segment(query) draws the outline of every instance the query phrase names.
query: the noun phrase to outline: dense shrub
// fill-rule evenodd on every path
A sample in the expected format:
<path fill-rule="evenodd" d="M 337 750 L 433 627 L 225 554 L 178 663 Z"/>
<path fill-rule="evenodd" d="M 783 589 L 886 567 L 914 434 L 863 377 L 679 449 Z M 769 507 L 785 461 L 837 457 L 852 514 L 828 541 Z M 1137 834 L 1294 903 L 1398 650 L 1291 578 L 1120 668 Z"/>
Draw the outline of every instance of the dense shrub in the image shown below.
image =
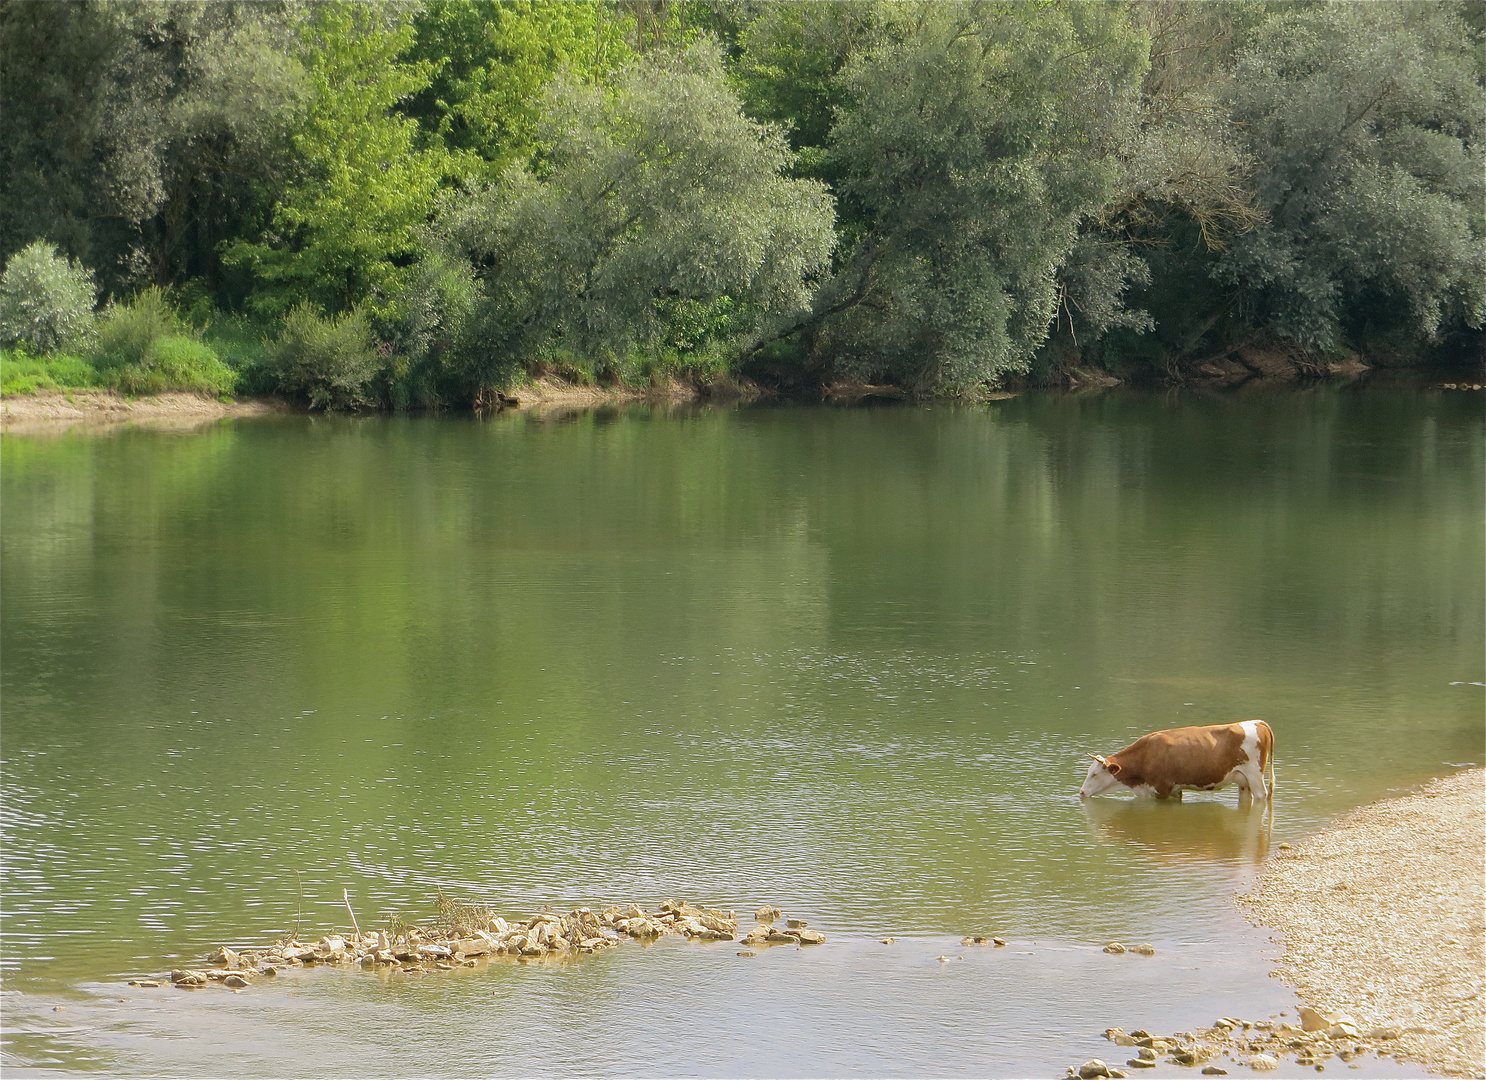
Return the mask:
<path fill-rule="evenodd" d="M 38 240 L 15 254 L 0 277 L 0 337 L 8 344 L 23 344 L 35 354 L 86 346 L 93 331 L 96 291 L 91 272 L 62 256 L 54 246 Z"/>
<path fill-rule="evenodd" d="M 177 390 L 218 396 L 231 393 L 237 382 L 236 374 L 177 317 L 160 288 L 145 289 L 128 304 L 111 306 L 100 323 L 94 360 L 106 383 L 128 394 L 148 394 Z"/>
<path fill-rule="evenodd" d="M 185 329 L 159 288 L 151 287 L 143 291 L 127 304 L 111 304 L 100 318 L 94 355 L 99 368 L 105 371 L 143 364 L 157 342 L 165 337 L 183 335 Z"/>
<path fill-rule="evenodd" d="M 382 370 L 383 360 L 374 342 L 369 317 L 360 309 L 337 316 L 323 317 L 308 305 L 300 305 L 289 312 L 278 340 L 269 349 L 269 368 L 274 372 L 278 389 L 288 395 L 305 398 L 313 409 L 355 408 L 376 403 L 376 395 L 369 384 Z"/>

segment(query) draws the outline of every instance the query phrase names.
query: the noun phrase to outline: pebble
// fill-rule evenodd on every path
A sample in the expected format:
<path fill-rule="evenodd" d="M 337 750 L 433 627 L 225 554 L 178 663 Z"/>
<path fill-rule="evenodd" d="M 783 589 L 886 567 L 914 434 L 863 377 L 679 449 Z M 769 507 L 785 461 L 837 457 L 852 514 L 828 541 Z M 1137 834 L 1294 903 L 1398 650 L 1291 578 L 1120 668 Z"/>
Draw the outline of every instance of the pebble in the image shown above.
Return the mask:
<path fill-rule="evenodd" d="M 1227 1070 L 1214 1065 L 1210 1065 L 1203 1068 L 1200 1072 L 1204 1075 L 1218 1076 L 1219 1075 L 1227 1075 Z"/>
<path fill-rule="evenodd" d="M 1269 1070 L 1277 1068 L 1279 1064 L 1277 1059 L 1265 1054 L 1258 1054 L 1251 1057 L 1247 1063 L 1250 1068 L 1258 1070 Z"/>
<path fill-rule="evenodd" d="M 740 957 L 756 957 L 757 953 L 751 950 L 743 950 L 736 953 Z"/>
<path fill-rule="evenodd" d="M 1084 1080 L 1092 1080 L 1099 1077 L 1106 1077 L 1110 1075 L 1108 1066 L 1100 1059 L 1095 1058 L 1087 1061 L 1078 1068 L 1078 1076 Z"/>
<path fill-rule="evenodd" d="M 1110 942 L 1103 947 L 1103 952 L 1111 954 L 1123 954 L 1127 952 L 1126 946 L 1118 942 Z"/>
<path fill-rule="evenodd" d="M 1147 943 L 1131 947 L 1130 951 L 1145 956 L 1149 956 L 1154 955 L 1156 951 L 1152 945 Z"/>
<path fill-rule="evenodd" d="M 896 942 L 896 938 L 889 936 L 880 940 L 884 944 L 892 944 Z"/>
<path fill-rule="evenodd" d="M 1136 1068 L 1144 1069 L 1149 1068 L 1155 1068 L 1157 1063 L 1153 1060 L 1149 1060 L 1138 1058 L 1134 1058 L 1127 1061 L 1127 1065 Z"/>

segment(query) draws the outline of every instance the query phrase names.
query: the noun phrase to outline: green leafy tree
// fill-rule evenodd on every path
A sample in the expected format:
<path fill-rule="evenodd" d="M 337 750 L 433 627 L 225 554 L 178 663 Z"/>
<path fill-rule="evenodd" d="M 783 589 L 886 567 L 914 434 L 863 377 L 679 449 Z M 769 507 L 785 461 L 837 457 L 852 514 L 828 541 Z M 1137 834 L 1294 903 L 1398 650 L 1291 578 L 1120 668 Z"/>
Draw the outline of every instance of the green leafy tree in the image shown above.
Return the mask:
<path fill-rule="evenodd" d="M 1230 95 L 1233 118 L 1248 135 L 1249 150 L 1260 162 L 1254 185 L 1268 222 L 1237 240 L 1218 266 L 1219 281 L 1244 291 L 1255 327 L 1321 350 L 1342 341 L 1349 325 L 1364 339 L 1404 325 L 1413 341 L 1428 340 L 1451 322 L 1479 327 L 1486 310 L 1486 276 L 1482 136 L 1486 113 L 1480 74 L 1481 41 L 1461 20 L 1454 5 L 1392 2 L 1371 4 L 1327 3 L 1289 9 L 1261 27 L 1238 61 Z"/>
<path fill-rule="evenodd" d="M 415 121 L 393 110 L 397 104 L 428 85 L 433 66 L 425 61 L 403 62 L 399 58 L 413 43 L 413 27 L 400 7 L 335 1 L 316 5 L 300 32 L 308 102 L 292 138 L 299 157 L 298 174 L 282 193 L 261 238 L 232 242 L 225 257 L 229 263 L 250 270 L 258 284 L 251 304 L 262 313 L 278 315 L 307 300 L 328 311 L 345 310 L 369 298 L 385 298 L 424 251 L 423 227 L 434 212 L 436 195 L 450 162 L 440 148 L 417 148 Z"/>
<path fill-rule="evenodd" d="M 1210 276 L 1213 263 L 1234 237 L 1263 221 L 1250 182 L 1255 165 L 1230 117 L 1226 99 L 1236 50 L 1269 14 L 1265 4 L 1239 0 L 1227 3 L 1190 3 L 1183 0 L 1141 0 L 1128 8 L 1132 25 L 1148 39 L 1150 61 L 1137 97 L 1124 103 L 1130 111 L 1111 146 L 1121 174 L 1109 200 L 1081 223 L 1079 239 L 1058 270 L 1059 304 L 1048 343 L 1039 355 L 1048 366 L 1097 358 L 1112 367 L 1146 360 L 1160 364 L 1183 356 L 1230 312 L 1229 296 Z"/>
<path fill-rule="evenodd" d="M 475 382 L 490 386 L 527 361 L 560 354 L 601 370 L 623 364 L 633 352 L 678 344 L 695 349 L 699 337 L 740 335 L 763 318 L 807 304 L 812 277 L 825 267 L 834 241 L 829 195 L 815 182 L 782 176 L 792 157 L 780 131 L 748 120 L 725 80 L 719 48 L 703 41 L 678 51 L 655 51 L 627 65 L 601 86 L 560 78 L 547 92 L 539 137 L 550 148 L 540 170 L 512 167 L 499 185 L 480 192 L 459 208 L 452 221 L 452 240 L 481 270 L 482 301 L 476 316 L 469 361 Z"/>
<path fill-rule="evenodd" d="M 609 5 L 595 2 L 554 2 L 550 0 L 435 0 L 414 20 L 415 36 L 406 56 L 429 67 L 429 83 L 402 102 L 402 111 L 417 119 L 422 129 L 474 169 L 495 179 L 509 164 L 527 161 L 536 150 L 542 88 L 561 70 L 580 80 L 592 80 L 628 61 L 632 55 L 623 23 Z"/>
<path fill-rule="evenodd" d="M 0 144 L 0 255 L 9 256 L 37 235 L 46 235 L 97 269 L 106 291 L 122 294 L 142 282 L 165 284 L 199 274 L 217 278 L 216 245 L 255 220 L 286 161 L 285 134 L 298 98 L 300 71 L 293 57 L 289 15 L 280 4 L 137 2 L 16 3 L 0 2 L 0 98 L 6 133 Z"/>
<path fill-rule="evenodd" d="M 838 75 L 846 98 L 831 133 L 831 153 L 841 170 L 840 195 L 855 202 L 868 225 L 806 313 L 782 322 L 754 346 L 786 334 L 812 335 L 816 354 L 842 372 L 868 378 L 889 377 L 924 392 L 961 389 L 1026 367 L 1053 320 L 1057 298 L 1055 271 L 1075 244 L 1079 222 L 1107 203 L 1121 175 L 1114 149 L 1147 62 L 1145 41 L 1119 9 L 1105 5 L 915 4 L 911 21 L 848 60 Z"/>

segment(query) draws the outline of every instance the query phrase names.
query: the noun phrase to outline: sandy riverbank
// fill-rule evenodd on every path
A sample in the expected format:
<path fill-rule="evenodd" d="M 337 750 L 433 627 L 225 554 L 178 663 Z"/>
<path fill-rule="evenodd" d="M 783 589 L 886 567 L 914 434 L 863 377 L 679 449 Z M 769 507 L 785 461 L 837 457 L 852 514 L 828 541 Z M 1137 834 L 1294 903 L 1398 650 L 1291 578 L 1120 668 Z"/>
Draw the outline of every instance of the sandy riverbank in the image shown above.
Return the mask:
<path fill-rule="evenodd" d="M 130 399 L 107 390 L 77 390 L 70 393 L 61 392 L 12 396 L 0 399 L 0 425 L 7 431 L 18 433 L 62 430 L 79 425 L 111 427 L 129 424 L 143 424 L 155 427 L 187 428 L 229 417 L 251 416 L 286 411 L 287 405 L 272 399 L 249 399 L 226 402 L 189 393 L 171 393 Z"/>
<path fill-rule="evenodd" d="M 0 398 L 0 426 L 13 433 L 40 433 L 64 430 L 81 425 L 103 428 L 131 425 L 184 429 L 223 419 L 293 411 L 287 402 L 277 399 L 252 398 L 226 402 L 189 393 L 169 393 L 130 399 L 108 390 L 75 390 L 69 393 L 55 392 Z M 709 400 L 729 401 L 757 397 L 757 388 L 724 379 L 702 386 L 672 381 L 658 385 L 635 386 L 621 385 L 607 386 L 583 385 L 548 376 L 524 383 L 507 393 L 495 396 L 496 411 L 563 412 L 634 403 L 681 404 Z"/>
<path fill-rule="evenodd" d="M 1283 933 L 1285 948 L 1281 971 L 1308 1004 L 1326 1014 L 1347 1013 L 1365 1027 L 1394 1024 L 1408 1031 L 1395 1045 L 1401 1055 L 1454 1075 L 1486 1076 L 1486 912 L 1482 886 L 1486 876 L 1486 769 L 1473 769 L 1434 782 L 1415 794 L 1360 808 L 1320 834 L 1279 855 L 1268 865 L 1255 892 L 1239 900 L 1262 923 Z"/>

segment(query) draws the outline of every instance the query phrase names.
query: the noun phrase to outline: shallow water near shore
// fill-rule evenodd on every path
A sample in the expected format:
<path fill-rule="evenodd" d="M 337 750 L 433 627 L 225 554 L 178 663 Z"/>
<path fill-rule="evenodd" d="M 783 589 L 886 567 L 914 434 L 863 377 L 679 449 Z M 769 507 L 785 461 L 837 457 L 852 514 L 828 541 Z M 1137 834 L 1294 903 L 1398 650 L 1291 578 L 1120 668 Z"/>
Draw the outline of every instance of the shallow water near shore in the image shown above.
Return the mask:
<path fill-rule="evenodd" d="M 1278 948 L 1232 906 L 1267 853 L 1355 807 L 1482 760 L 1483 418 L 1471 396 L 1325 388 L 1307 394 L 1028 396 L 979 408 L 618 409 L 562 417 L 241 419 L 201 431 L 2 438 L 4 1045 L 6 1071 L 268 1075 L 534 1074 L 1054 1075 L 1092 1055 L 1123 1062 L 1104 1027 L 1190 1030 L 1225 1014 L 1257 1019 L 1295 1008 L 1289 989 L 1267 975 Z M 126 988 L 227 942 L 262 943 L 294 924 L 301 878 L 306 933 L 346 926 L 345 887 L 364 927 L 431 916 L 433 891 L 479 898 L 503 913 L 671 897 L 738 908 L 775 903 L 829 934 L 826 945 L 737 958 L 735 945 L 633 944 L 568 965 L 496 963 L 389 985 L 368 971 L 306 970 L 242 992 Z M 1168 806 L 1076 798 L 1085 750 L 1112 751 L 1147 729 L 1254 717 L 1276 728 L 1278 789 L 1272 820 L 1225 794 Z M 1156 944 L 1151 958 L 1102 954 L 1109 939 Z M 1397 1063 L 1369 1061 L 1343 1075 L 1423 1075 Z M 962 934 L 1009 938 L 1006 949 L 960 947 Z"/>

